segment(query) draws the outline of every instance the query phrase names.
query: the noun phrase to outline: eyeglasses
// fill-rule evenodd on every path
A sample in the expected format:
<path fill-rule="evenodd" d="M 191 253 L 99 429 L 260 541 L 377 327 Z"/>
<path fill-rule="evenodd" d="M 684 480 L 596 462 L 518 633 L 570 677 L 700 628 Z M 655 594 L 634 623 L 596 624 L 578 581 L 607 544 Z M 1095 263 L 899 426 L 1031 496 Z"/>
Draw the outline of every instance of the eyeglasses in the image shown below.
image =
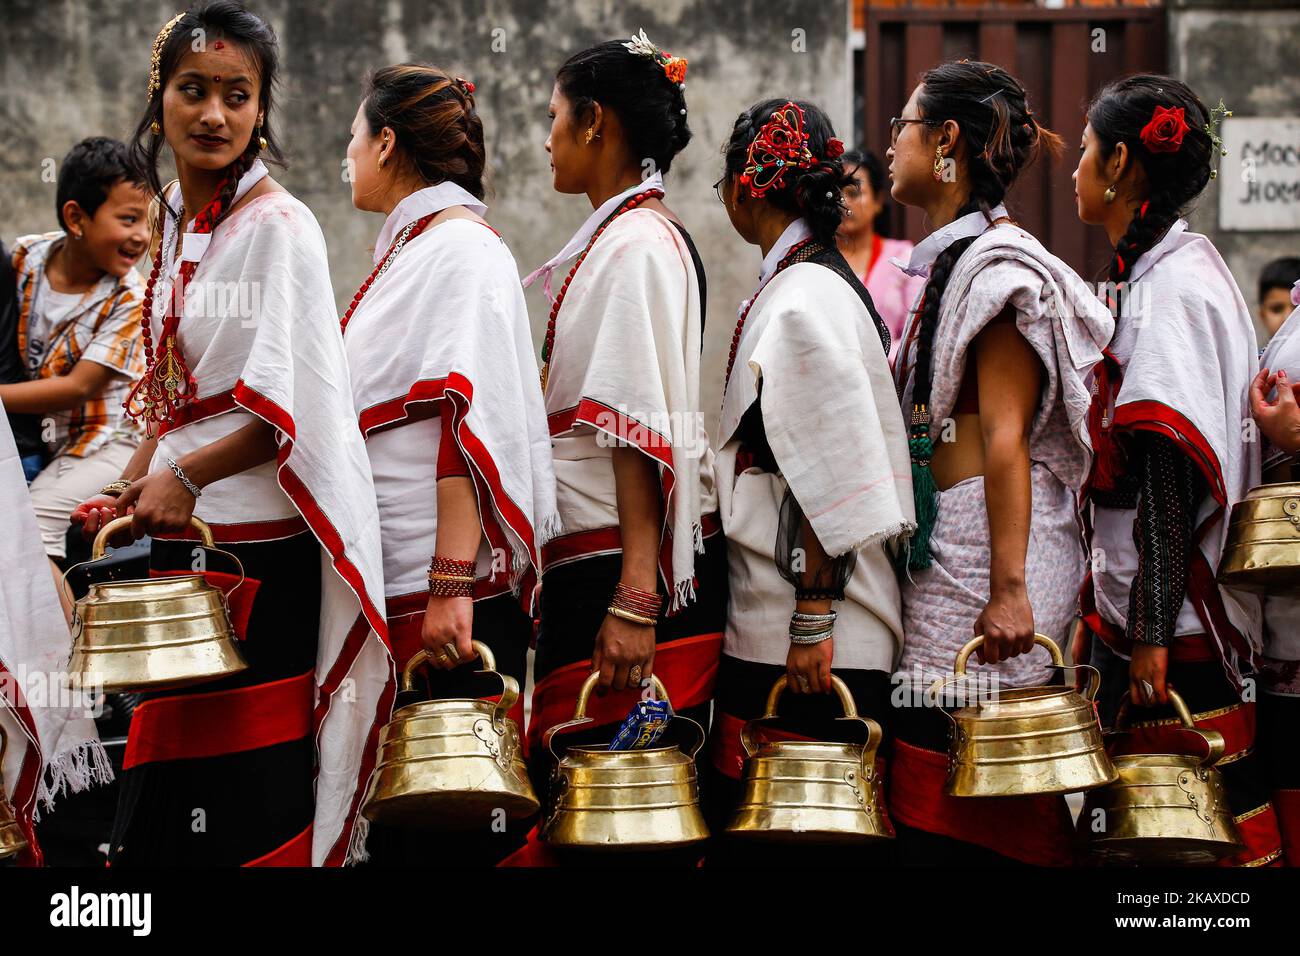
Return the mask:
<path fill-rule="evenodd" d="M 725 173 L 713 186 L 714 190 L 718 197 L 719 201 L 726 205 L 726 198 L 724 194 L 723 187 L 724 183 L 728 180 L 728 176 Z"/>
<path fill-rule="evenodd" d="M 938 125 L 938 121 L 926 118 L 906 119 L 895 117 L 889 120 L 891 146 L 896 144 L 904 128 L 909 124 L 918 123 L 930 126 Z"/>

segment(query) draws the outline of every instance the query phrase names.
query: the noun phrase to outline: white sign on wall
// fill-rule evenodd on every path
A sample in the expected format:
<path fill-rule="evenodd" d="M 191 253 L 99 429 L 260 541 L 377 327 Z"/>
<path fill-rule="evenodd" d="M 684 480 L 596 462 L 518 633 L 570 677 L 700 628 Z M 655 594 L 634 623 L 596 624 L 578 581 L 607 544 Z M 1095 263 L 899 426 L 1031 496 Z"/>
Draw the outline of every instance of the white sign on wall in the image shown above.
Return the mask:
<path fill-rule="evenodd" d="M 1221 132 L 1228 155 L 1219 158 L 1219 227 L 1224 230 L 1243 231 L 1300 231 L 1300 118 L 1231 117 L 1223 120 Z"/>

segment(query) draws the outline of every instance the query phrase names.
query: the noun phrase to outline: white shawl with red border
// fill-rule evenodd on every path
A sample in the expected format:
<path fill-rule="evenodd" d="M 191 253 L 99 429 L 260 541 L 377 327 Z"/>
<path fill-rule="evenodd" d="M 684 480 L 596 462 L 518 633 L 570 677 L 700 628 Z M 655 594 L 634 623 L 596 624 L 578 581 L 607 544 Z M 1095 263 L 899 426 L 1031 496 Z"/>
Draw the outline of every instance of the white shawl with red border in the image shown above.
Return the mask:
<path fill-rule="evenodd" d="M 112 768 L 99 740 L 92 716 L 93 696 L 74 695 L 67 684 L 67 668 L 72 642 L 45 556 L 17 450 L 7 419 L 0 413 L 0 513 L 5 515 L 6 547 L 0 551 L 0 731 L 6 740 L 0 769 L 4 790 L 30 846 L 19 861 L 38 865 L 42 858 L 31 827 L 41 808 L 50 809 L 55 797 L 67 790 L 75 792 L 112 779 Z"/>
<path fill-rule="evenodd" d="M 473 471 L 484 531 L 493 548 L 512 553 L 516 585 L 526 567 L 538 568 L 538 549 L 559 529 L 551 448 L 526 308 L 515 262 L 503 240 L 482 222 L 455 218 L 433 225 L 407 243 L 384 274 L 373 282 L 344 330 L 357 418 L 363 435 L 421 414 L 420 406 L 446 397 L 453 402 L 456 440 Z M 429 552 L 402 556 L 403 564 L 427 565 Z M 436 507 L 436 489 L 428 487 L 428 509 Z M 435 447 L 427 449 L 431 461 L 438 454 Z"/>
<path fill-rule="evenodd" d="M 1177 220 L 1158 243 L 1134 263 L 1116 332 L 1108 352 L 1118 364 L 1122 378 L 1112 406 L 1104 410 L 1112 428 L 1119 432 L 1149 431 L 1170 438 L 1197 464 L 1210 493 L 1197 516 L 1187 598 L 1201 626 L 1217 648 L 1229 678 L 1236 682 L 1261 649 L 1261 610 L 1257 597 L 1218 586 L 1214 577 L 1226 539 L 1228 510 L 1260 481 L 1260 449 L 1253 437 L 1248 388 L 1258 368 L 1255 332 L 1251 315 L 1229 270 L 1210 240 L 1188 230 L 1185 220 Z M 1094 546 L 1117 553 L 1134 549 L 1130 524 L 1128 534 L 1115 533 L 1113 541 L 1094 535 Z M 1106 618 L 1123 627 L 1128 594 L 1111 596 L 1114 607 L 1104 608 L 1100 589 L 1097 603 Z"/>
<path fill-rule="evenodd" d="M 153 467 L 160 467 L 166 444 L 216 440 L 238 416 L 253 415 L 276 427 L 279 446 L 274 479 L 322 545 L 322 596 L 316 678 L 315 728 L 319 755 L 312 853 L 313 865 L 340 865 L 364 854 L 365 823 L 357 816 L 375 758 L 379 731 L 390 714 L 396 685 L 383 608 L 382 560 L 377 505 L 363 438 L 357 428 L 346 359 L 331 287 L 324 237 L 310 209 L 286 192 L 270 192 L 251 200 L 221 223 L 204 245 L 180 322 L 179 341 L 197 382 L 197 397 L 177 428 L 163 436 Z M 211 484 L 195 511 L 212 508 L 221 519 L 260 505 L 237 495 L 242 475 Z M 153 311 L 155 340 L 169 285 L 160 282 Z M 222 286 L 233 286 L 224 311 L 212 313 Z M 264 486 L 249 478 L 247 488 L 265 498 Z M 251 307 L 246 315 L 230 311 L 231 301 Z"/>
<path fill-rule="evenodd" d="M 702 512 L 706 499 L 712 500 L 712 454 L 700 409 L 699 367 L 702 326 L 698 280 L 689 248 L 677 228 L 662 214 L 640 206 L 619 216 L 608 226 L 576 272 L 558 314 L 545 398 L 552 438 L 585 428 L 637 449 L 655 461 L 660 472 L 665 517 L 659 570 L 669 588 L 670 610 L 678 609 L 694 598 L 694 554 L 703 552 Z M 584 529 L 586 516 L 562 514 L 566 532 Z"/>

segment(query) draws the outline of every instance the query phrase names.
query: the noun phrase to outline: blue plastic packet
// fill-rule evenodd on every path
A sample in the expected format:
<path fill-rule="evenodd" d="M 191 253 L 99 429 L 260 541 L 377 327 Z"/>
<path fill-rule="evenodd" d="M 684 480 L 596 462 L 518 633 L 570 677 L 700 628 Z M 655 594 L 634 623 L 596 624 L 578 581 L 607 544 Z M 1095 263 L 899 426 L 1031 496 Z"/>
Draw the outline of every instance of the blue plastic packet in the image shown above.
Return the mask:
<path fill-rule="evenodd" d="M 642 699 L 635 704 L 623 722 L 609 746 L 609 750 L 617 751 L 652 748 L 660 738 L 673 715 L 670 704 L 664 700 L 654 700 Z"/>

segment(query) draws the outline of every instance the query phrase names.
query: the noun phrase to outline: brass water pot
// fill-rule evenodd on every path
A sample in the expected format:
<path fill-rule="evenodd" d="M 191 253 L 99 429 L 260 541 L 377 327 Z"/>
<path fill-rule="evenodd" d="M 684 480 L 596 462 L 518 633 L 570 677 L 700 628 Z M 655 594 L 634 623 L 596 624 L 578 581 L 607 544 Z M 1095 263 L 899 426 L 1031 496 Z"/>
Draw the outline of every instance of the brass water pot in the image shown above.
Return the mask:
<path fill-rule="evenodd" d="M 1228 803 L 1221 776 L 1215 765 L 1224 754 L 1224 737 L 1216 730 L 1196 728 L 1186 702 L 1170 687 L 1167 694 L 1184 729 L 1205 744 L 1205 754 L 1136 754 L 1115 756 L 1114 760 L 1120 776 L 1116 782 L 1087 794 L 1077 828 L 1091 855 L 1106 862 L 1124 864 L 1205 865 L 1242 850 L 1243 844 Z M 1129 733 L 1127 695 L 1116 717 L 1112 739 Z"/>
<path fill-rule="evenodd" d="M 6 859 L 19 853 L 29 846 L 21 829 L 17 822 L 12 805 L 8 801 L 2 777 L 4 755 L 7 747 L 7 739 L 2 728 L 0 731 L 0 860 Z"/>
<path fill-rule="evenodd" d="M 755 733 L 763 723 L 776 719 L 778 700 L 789 682 L 783 674 L 770 689 L 763 717 L 746 722 L 741 737 L 747 758 L 744 768 L 742 798 L 726 832 L 738 837 L 773 842 L 832 843 L 860 843 L 893 838 L 895 834 L 883 807 L 882 780 L 876 768 L 876 752 L 884 735 L 877 721 L 859 716 L 851 692 L 838 676 L 830 676 L 843 710 L 842 722 L 849 733 L 862 738 L 861 742 L 832 742 L 801 740 L 756 742 Z"/>
<path fill-rule="evenodd" d="M 377 765 L 361 812 L 370 820 L 393 826 L 448 830 L 488 827 L 495 811 L 504 811 L 507 819 L 524 819 L 540 809 L 521 754 L 519 728 L 507 714 L 520 695 L 517 680 L 497 671 L 494 657 L 488 646 L 476 640 L 472 643 L 485 673 L 499 678 L 503 688 L 498 702 L 476 699 L 415 700 L 398 708 L 382 732 Z M 431 657 L 422 649 L 407 662 L 402 672 L 402 694 L 414 694 L 413 672 Z"/>
<path fill-rule="evenodd" d="M 74 643 L 69 669 L 74 686 L 102 688 L 104 692 L 159 690 L 214 681 L 243 671 L 247 666 L 238 648 L 238 640 L 230 621 L 226 596 L 219 588 L 207 584 L 202 573 L 92 584 L 86 596 L 76 602 Z M 94 539 L 91 561 L 102 559 L 109 536 L 131 523 L 130 515 L 106 523 Z M 211 529 L 200 519 L 190 518 L 207 549 L 215 547 Z M 221 551 L 237 563 L 243 583 L 243 567 L 235 555 Z"/>
<path fill-rule="evenodd" d="M 572 719 L 548 729 L 543 740 L 557 761 L 540 836 L 554 848 L 625 851 L 662 850 L 685 846 L 708 839 L 708 830 L 699 807 L 697 772 L 694 757 L 704 743 L 704 732 L 698 723 L 682 715 L 673 716 L 665 733 L 676 737 L 685 732 L 685 743 L 613 752 L 606 745 L 570 745 L 562 757 L 554 749 L 555 735 L 593 721 L 586 714 L 587 704 L 600 674 L 592 673 L 582 685 Z M 668 700 L 666 690 L 657 676 L 650 677 L 658 699 Z"/>
<path fill-rule="evenodd" d="M 990 797 L 1059 794 L 1091 789 L 1113 782 L 1118 774 L 1106 752 L 1094 701 L 1100 682 L 1100 673 L 1089 665 L 1077 665 L 1090 671 L 1089 685 L 1084 695 L 1067 686 L 1041 686 L 1021 688 L 997 688 L 997 694 L 951 713 L 949 773 L 944 792 L 954 797 Z M 964 676 L 968 656 L 983 642 L 982 634 L 968 642 L 957 654 L 953 677 L 938 683 L 946 683 Z M 1035 633 L 1034 642 L 1049 650 L 1055 668 L 1067 669 L 1058 645 L 1045 635 Z"/>
<path fill-rule="evenodd" d="M 1256 593 L 1285 594 L 1300 591 L 1300 483 L 1280 483 L 1257 486 L 1232 507 L 1227 537 L 1218 572 L 1218 581 L 1227 586 Z"/>

